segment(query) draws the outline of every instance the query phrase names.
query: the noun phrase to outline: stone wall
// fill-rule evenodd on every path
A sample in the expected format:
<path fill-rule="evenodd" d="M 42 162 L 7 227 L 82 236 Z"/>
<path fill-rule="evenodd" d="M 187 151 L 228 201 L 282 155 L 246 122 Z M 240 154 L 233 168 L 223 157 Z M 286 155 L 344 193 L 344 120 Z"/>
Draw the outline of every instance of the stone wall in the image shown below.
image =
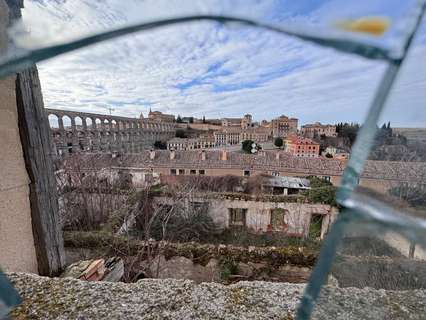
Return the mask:
<path fill-rule="evenodd" d="M 15 76 L 11 76 L 0 80 L 0 144 L 2 148 L 0 156 L 0 266 L 7 270 L 37 272 L 37 263 L 31 221 L 31 213 L 29 197 L 29 180 L 25 166 L 18 125 Z M 5 31 L 8 24 L 8 9 L 4 1 L 0 0 L 0 45 L 3 49 L 7 43 Z"/>
<path fill-rule="evenodd" d="M 170 280 L 146 279 L 133 284 L 98 282 L 89 282 L 66 278 L 57 278 L 53 279 L 24 274 L 8 274 L 11 280 L 24 299 L 24 303 L 12 312 L 11 317 L 19 319 L 33 318 L 42 319 L 212 319 L 279 319 L 290 320 L 295 318 L 296 310 L 305 288 L 302 284 L 258 282 L 242 282 L 227 286 L 214 283 L 203 283 L 198 285 L 189 280 Z M 422 320 L 426 312 L 426 290 L 396 291 L 387 291 L 370 289 L 324 287 L 311 319 L 320 320 L 330 319 L 343 320 L 365 319 Z"/>

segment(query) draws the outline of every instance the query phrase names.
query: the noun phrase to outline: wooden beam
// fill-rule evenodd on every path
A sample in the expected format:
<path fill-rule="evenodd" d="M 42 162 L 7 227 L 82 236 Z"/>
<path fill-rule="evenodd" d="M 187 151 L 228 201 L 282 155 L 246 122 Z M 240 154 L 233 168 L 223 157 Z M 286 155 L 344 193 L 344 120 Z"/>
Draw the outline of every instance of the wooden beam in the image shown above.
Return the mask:
<path fill-rule="evenodd" d="M 56 182 L 54 172 L 53 159 L 51 153 L 51 142 L 50 131 L 45 113 L 37 67 L 33 66 L 27 70 L 18 74 L 16 81 L 16 93 L 19 127 L 25 162 L 27 171 L 30 178 L 30 197 L 32 224 L 39 274 L 49 276 L 58 275 L 63 269 L 65 262 L 65 258 L 62 235 L 59 218 L 59 211 Z"/>

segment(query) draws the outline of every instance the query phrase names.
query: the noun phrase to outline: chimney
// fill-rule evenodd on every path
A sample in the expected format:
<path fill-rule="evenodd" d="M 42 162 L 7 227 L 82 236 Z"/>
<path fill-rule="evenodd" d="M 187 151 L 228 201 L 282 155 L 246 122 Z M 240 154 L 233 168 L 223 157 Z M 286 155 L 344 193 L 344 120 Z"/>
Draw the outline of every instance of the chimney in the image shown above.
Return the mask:
<path fill-rule="evenodd" d="M 221 150 L 220 159 L 224 161 L 227 161 L 228 156 L 228 152 L 225 150 Z"/>
<path fill-rule="evenodd" d="M 154 160 L 155 158 L 155 151 L 153 150 L 148 151 L 151 153 L 149 155 L 151 160 Z"/>
<path fill-rule="evenodd" d="M 205 150 L 202 150 L 201 153 L 201 160 L 204 161 L 206 160 L 206 154 Z"/>
<path fill-rule="evenodd" d="M 174 150 L 171 150 L 170 153 L 170 160 L 171 160 L 175 159 L 176 155 Z"/>

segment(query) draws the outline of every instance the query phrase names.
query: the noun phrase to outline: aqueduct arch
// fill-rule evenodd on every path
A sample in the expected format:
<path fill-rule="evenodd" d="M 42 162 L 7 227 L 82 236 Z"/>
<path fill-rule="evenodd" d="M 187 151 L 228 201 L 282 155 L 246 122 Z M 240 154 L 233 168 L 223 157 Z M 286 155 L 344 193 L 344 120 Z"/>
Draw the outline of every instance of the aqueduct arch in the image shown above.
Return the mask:
<path fill-rule="evenodd" d="M 151 148 L 155 140 L 161 139 L 166 140 L 175 136 L 175 128 L 174 124 L 162 123 L 155 123 L 151 120 L 147 119 L 140 119 L 98 114 L 45 108 L 46 118 L 48 119 L 53 139 L 54 149 L 58 155 L 81 151 L 106 152 L 119 152 L 128 153 L 141 152 L 142 150 Z"/>

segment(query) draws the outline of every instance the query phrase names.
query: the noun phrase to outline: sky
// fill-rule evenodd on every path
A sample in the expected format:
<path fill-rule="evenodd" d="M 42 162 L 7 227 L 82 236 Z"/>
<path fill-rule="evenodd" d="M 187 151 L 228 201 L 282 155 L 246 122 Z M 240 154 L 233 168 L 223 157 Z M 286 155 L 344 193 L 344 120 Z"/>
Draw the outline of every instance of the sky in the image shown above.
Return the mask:
<path fill-rule="evenodd" d="M 362 122 L 384 70 L 384 63 L 337 52 L 264 30 L 207 22 L 199 22 L 189 24 L 170 26 L 144 33 L 139 33 L 72 52 L 38 64 L 46 107 L 107 114 L 111 111 L 115 115 L 133 117 L 146 116 L 149 109 L 180 115 L 211 118 L 237 117 L 250 112 L 255 120 L 271 119 L 282 114 L 299 118 L 301 124 L 319 121 L 324 123 L 349 122 Z M 190 0 L 186 1 L 168 0 L 26 0 L 23 12 L 23 23 L 32 36 L 22 43 L 31 47 L 63 42 L 89 34 L 137 22 L 196 13 L 209 13 L 242 16 L 277 25 L 292 25 L 324 32 L 334 30 L 337 21 L 365 16 L 387 16 L 391 21 L 391 28 L 383 37 L 376 39 L 364 39 L 385 46 L 394 46 L 398 44 L 414 1 L 384 0 L 362 0 L 358 1 L 336 0 L 238 0 L 228 1 Z M 426 22 L 424 21 L 394 87 L 381 121 L 391 121 L 393 126 L 414 127 L 426 127 Z"/>

